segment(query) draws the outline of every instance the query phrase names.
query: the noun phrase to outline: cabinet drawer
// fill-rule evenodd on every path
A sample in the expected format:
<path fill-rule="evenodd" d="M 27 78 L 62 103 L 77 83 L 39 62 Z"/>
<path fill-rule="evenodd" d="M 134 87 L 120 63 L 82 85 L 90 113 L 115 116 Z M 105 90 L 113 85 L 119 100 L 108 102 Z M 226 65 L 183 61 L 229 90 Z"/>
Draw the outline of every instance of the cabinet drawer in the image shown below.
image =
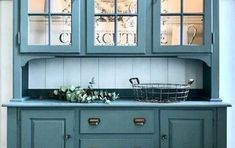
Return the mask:
<path fill-rule="evenodd" d="M 85 140 L 81 140 L 81 148 L 154 148 L 154 143 L 152 139 L 83 139 Z"/>
<path fill-rule="evenodd" d="M 89 110 L 83 110 L 81 111 L 80 122 L 80 132 L 83 133 L 154 133 L 154 111 L 152 110 L 120 110 Z"/>

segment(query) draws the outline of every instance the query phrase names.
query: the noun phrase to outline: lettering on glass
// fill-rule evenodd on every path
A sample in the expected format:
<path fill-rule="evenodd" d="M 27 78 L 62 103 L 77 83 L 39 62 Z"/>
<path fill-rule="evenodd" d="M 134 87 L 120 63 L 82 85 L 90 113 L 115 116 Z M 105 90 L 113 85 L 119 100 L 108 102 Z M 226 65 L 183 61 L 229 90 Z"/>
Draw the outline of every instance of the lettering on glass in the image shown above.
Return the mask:
<path fill-rule="evenodd" d="M 137 46 L 137 0 L 116 0 L 118 1 L 112 0 L 96 0 L 95 3 L 95 14 L 96 14 L 94 18 L 95 23 L 95 27 L 94 42 L 95 46 Z"/>

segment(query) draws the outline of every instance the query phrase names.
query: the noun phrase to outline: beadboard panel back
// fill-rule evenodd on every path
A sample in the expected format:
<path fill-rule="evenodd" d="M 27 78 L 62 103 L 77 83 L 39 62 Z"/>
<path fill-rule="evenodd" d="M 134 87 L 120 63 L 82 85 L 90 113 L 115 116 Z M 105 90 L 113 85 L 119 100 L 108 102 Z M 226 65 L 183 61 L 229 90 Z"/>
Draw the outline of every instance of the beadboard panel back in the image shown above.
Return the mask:
<path fill-rule="evenodd" d="M 203 63 L 199 61 L 195 60 L 188 60 L 172 58 L 57 58 L 53 59 L 47 59 L 33 60 L 29 62 L 29 89 L 51 89 L 58 88 L 62 86 L 72 85 L 79 86 L 86 88 L 88 84 L 92 77 L 96 78 L 94 88 L 98 88 L 125 89 L 131 88 L 131 84 L 129 82 L 129 78 L 134 77 L 138 77 L 142 83 L 178 83 L 182 84 L 186 83 L 188 79 L 192 78 L 196 80 L 192 87 L 199 89 L 203 88 Z"/>

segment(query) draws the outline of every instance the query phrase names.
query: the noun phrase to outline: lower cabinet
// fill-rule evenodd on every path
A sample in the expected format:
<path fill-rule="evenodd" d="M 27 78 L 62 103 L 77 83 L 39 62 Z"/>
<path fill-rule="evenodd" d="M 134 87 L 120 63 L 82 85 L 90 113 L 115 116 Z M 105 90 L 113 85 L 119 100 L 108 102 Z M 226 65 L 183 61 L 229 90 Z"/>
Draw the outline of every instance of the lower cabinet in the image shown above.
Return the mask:
<path fill-rule="evenodd" d="M 150 139 L 87 139 L 85 140 L 81 140 L 81 148 L 155 148 L 154 145 L 154 141 Z"/>
<path fill-rule="evenodd" d="M 48 108 L 25 108 L 9 109 L 8 114 L 12 119 L 8 119 L 9 125 L 8 133 L 11 137 L 9 136 L 8 142 L 14 142 L 20 144 L 12 146 L 12 144 L 8 143 L 9 147 L 7 148 L 226 148 L 226 134 L 226 108 L 214 109 L 194 109 L 174 108 L 120 108 L 116 109 L 98 108 L 77 108 L 79 107 L 60 109 L 52 109 Z M 14 131 L 18 131 L 17 136 L 14 136 Z M 14 111 L 15 117 L 9 115 Z M 14 128 L 10 126 L 15 124 Z"/>
<path fill-rule="evenodd" d="M 161 110 L 160 113 L 160 124 L 161 134 L 160 138 L 161 142 L 161 148 L 213 148 L 213 115 L 212 111 L 208 110 L 199 111 L 195 110 Z"/>
<path fill-rule="evenodd" d="M 74 134 L 75 120 L 74 111 L 68 110 L 63 110 L 65 111 L 59 110 L 54 111 L 48 110 L 22 110 L 21 113 L 21 142 L 22 140 L 21 147 L 24 148 L 74 148 Z"/>

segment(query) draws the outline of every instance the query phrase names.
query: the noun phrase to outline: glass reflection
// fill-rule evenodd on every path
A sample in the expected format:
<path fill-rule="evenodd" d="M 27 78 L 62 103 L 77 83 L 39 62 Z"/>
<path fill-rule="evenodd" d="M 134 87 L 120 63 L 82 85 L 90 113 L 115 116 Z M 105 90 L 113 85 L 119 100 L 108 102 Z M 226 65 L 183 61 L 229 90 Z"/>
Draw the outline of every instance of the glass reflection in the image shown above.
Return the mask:
<path fill-rule="evenodd" d="M 161 0 L 161 13 L 180 13 L 181 9 L 181 5 L 179 4 L 181 4 L 181 0 Z"/>
<path fill-rule="evenodd" d="M 201 16 L 185 16 L 183 20 L 183 45 L 202 45 L 204 40 L 203 38 L 204 34 L 203 27 L 203 17 Z"/>
<path fill-rule="evenodd" d="M 52 16 L 51 31 L 51 45 L 70 45 L 71 43 L 71 16 Z"/>
<path fill-rule="evenodd" d="M 136 46 L 137 44 L 137 17 L 135 16 L 120 16 L 118 17 L 118 21 L 117 38 L 117 45 L 120 46 Z"/>
<path fill-rule="evenodd" d="M 161 19 L 161 32 L 160 39 L 161 39 L 160 41 L 161 45 L 180 45 L 180 32 L 181 34 L 180 27 L 180 17 L 178 16 L 162 16 Z"/>
<path fill-rule="evenodd" d="M 29 18 L 29 22 L 28 39 L 29 45 L 48 45 L 48 17 L 44 16 L 30 16 Z"/>
<path fill-rule="evenodd" d="M 115 0 L 95 0 L 95 13 L 98 14 L 96 13 L 100 14 L 98 13 L 107 14 L 111 14 L 109 13 L 113 14 L 115 9 Z"/>
<path fill-rule="evenodd" d="M 118 4 L 117 2 L 117 9 L 118 13 L 130 14 L 134 14 L 137 13 L 137 0 L 117 0 Z"/>
<path fill-rule="evenodd" d="M 98 46 L 114 46 L 115 35 L 114 34 L 115 31 L 114 26 L 115 28 L 114 21 L 114 16 L 99 16 L 95 17 L 95 45 Z"/>
<path fill-rule="evenodd" d="M 71 13 L 71 0 L 50 0 L 50 4 L 51 2 L 50 7 L 51 7 L 50 9 L 52 13 Z"/>
<path fill-rule="evenodd" d="M 28 0 L 28 13 L 47 13 L 48 11 L 48 0 L 35 0 L 37 1 L 33 0 Z"/>
<path fill-rule="evenodd" d="M 183 0 L 184 6 L 184 13 L 203 13 L 204 3 L 203 5 L 204 0 Z"/>

